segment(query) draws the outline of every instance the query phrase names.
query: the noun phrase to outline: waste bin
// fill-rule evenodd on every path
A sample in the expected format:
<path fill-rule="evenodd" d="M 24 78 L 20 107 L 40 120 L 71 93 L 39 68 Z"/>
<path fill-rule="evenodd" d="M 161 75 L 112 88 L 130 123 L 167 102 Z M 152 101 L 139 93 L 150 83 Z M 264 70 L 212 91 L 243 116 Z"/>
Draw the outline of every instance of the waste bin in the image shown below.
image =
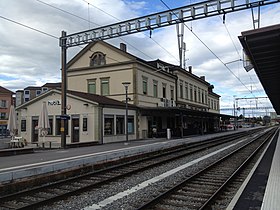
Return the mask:
<path fill-rule="evenodd" d="M 167 130 L 167 139 L 171 139 L 171 131 L 168 127 Z"/>

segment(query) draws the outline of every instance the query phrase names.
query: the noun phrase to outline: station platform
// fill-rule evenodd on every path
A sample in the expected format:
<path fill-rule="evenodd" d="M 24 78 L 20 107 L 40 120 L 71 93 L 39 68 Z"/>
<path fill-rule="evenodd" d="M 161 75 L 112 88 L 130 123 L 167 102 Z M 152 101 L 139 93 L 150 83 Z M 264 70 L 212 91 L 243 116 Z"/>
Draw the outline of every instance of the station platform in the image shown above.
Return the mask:
<path fill-rule="evenodd" d="M 34 153 L 1 157 L 0 166 L 0 184 L 2 184 L 28 177 L 59 171 L 86 165 L 99 163 L 145 153 L 176 146 L 188 144 L 194 142 L 203 141 L 215 137 L 248 130 L 248 128 L 235 131 L 230 131 L 206 135 L 194 136 L 186 138 L 176 139 L 152 139 L 129 141 L 127 145 L 125 142 L 98 145 L 85 147 L 62 149 L 45 149 L 35 150 Z M 251 173 L 251 175 L 246 182 L 241 192 L 238 192 L 228 209 L 249 209 L 244 207 L 244 199 L 250 202 L 255 195 L 254 188 L 249 185 L 259 185 L 258 187 L 263 189 L 263 195 L 258 195 L 258 199 L 254 199 L 256 205 L 264 210 L 279 209 L 280 191 L 280 169 L 279 165 L 280 157 L 280 135 L 277 134 L 274 146 L 272 142 L 270 147 L 263 154 L 263 160 L 266 154 L 270 154 L 270 158 L 268 157 L 262 165 L 259 159 L 259 164 L 255 166 Z M 250 196 L 242 194 L 246 187 Z M 260 175 L 257 180 L 252 181 L 256 174 Z M 238 208 L 238 201 L 240 206 L 243 208 Z"/>
<path fill-rule="evenodd" d="M 0 157 L 1 158 L 0 165 L 0 182 L 9 182 L 24 178 L 68 169 L 83 166 L 101 163 L 108 161 L 120 159 L 122 158 L 145 153 L 150 152 L 199 141 L 203 141 L 214 137 L 226 135 L 236 132 L 240 132 L 247 129 L 239 129 L 235 131 L 229 131 L 205 135 L 191 136 L 191 137 L 176 139 L 156 138 L 141 140 L 134 140 L 127 143 L 123 142 L 98 145 L 84 147 L 61 149 L 34 149 L 34 152 L 30 154 L 26 154 L 7 156 Z"/>

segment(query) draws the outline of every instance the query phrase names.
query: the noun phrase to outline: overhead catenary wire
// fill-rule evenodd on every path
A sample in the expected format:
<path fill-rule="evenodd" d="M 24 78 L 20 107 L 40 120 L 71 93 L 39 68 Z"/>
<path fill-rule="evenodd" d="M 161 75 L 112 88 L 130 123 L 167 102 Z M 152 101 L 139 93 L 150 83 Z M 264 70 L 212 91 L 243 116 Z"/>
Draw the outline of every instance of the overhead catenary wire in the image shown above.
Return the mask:
<path fill-rule="evenodd" d="M 1 18 L 8 21 L 21 26 L 37 32 L 48 36 L 56 39 L 58 39 L 60 38 L 53 35 L 43 31 L 27 25 L 11 19 L 0 15 L 0 19 Z"/>
<path fill-rule="evenodd" d="M 240 61 L 244 61 L 243 60 L 238 49 L 237 48 L 236 44 L 235 44 L 231 35 L 227 26 L 227 24 L 225 20 L 225 15 L 224 13 L 223 18 L 222 20 L 221 16 L 218 16 L 223 23 L 224 26 L 227 32 L 228 36 L 229 36 L 232 43 L 238 56 Z M 256 92 L 263 93 L 259 90 L 258 92 L 258 89 L 256 85 L 257 82 L 254 82 L 250 74 L 247 74 L 252 82 L 252 83 L 255 87 L 256 88 Z"/>
<path fill-rule="evenodd" d="M 254 94 L 252 92 L 240 79 L 224 62 L 216 55 L 216 53 L 209 48 L 206 43 L 201 40 L 197 34 L 192 31 L 194 30 L 192 30 L 184 23 L 183 23 L 186 28 L 203 44 L 214 56 L 215 57 L 225 66 L 228 71 L 230 71 L 230 73 L 245 87 L 254 97 Z M 169 6 L 162 0 L 160 0 L 170 11 L 171 12 L 177 17 L 177 13 L 176 15 Z"/>
<path fill-rule="evenodd" d="M 154 39 L 151 36 L 151 34 L 147 35 L 148 34 L 143 33 L 145 36 L 149 38 L 155 43 L 168 54 L 172 57 L 177 61 L 179 62 L 178 58 L 177 58 L 165 48 L 161 45 Z M 81 0 L 93 7 L 104 13 L 109 16 L 115 19 L 116 20 L 121 21 L 120 19 L 107 12 L 100 8 L 92 4 L 86 0 Z M 148 56 L 149 57 L 152 59 L 152 57 Z M 151 32 L 152 31 L 148 32 L 151 33 Z M 138 49 L 137 49 L 138 51 L 140 50 Z M 135 47 L 134 49 L 136 49 Z"/>
<path fill-rule="evenodd" d="M 52 8 L 60 11 L 67 14 L 82 20 L 88 22 L 90 28 L 90 24 L 93 24 L 97 26 L 101 26 L 101 25 L 95 22 L 93 22 L 89 19 L 86 19 L 75 14 L 65 10 L 52 5 L 40 0 L 36 0 L 36 1 Z M 147 57 L 151 59 L 153 58 L 151 57 L 142 51 L 135 47 L 134 46 L 123 39 L 119 37 L 119 39 L 126 43 L 134 49 L 138 51 Z M 88 18 L 90 17 L 89 8 L 90 5 L 92 5 L 88 2 L 87 1 L 88 7 Z"/>

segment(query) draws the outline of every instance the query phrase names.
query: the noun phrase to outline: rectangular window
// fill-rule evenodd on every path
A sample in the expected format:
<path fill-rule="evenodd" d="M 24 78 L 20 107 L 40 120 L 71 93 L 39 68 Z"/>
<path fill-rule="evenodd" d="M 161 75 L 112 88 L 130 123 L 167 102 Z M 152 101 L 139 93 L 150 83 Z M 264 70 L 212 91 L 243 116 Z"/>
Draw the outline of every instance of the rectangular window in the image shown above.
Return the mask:
<path fill-rule="evenodd" d="M 189 99 L 188 92 L 188 83 L 185 83 L 185 99 L 189 100 L 187 99 Z"/>
<path fill-rule="evenodd" d="M 128 134 L 133 134 L 134 132 L 134 116 L 128 116 Z"/>
<path fill-rule="evenodd" d="M 104 118 L 104 135 L 113 135 L 114 133 L 114 116 L 112 115 L 105 115 Z"/>
<path fill-rule="evenodd" d="M 42 92 L 44 92 L 48 91 L 48 88 L 47 87 L 43 87 L 42 90 Z"/>
<path fill-rule="evenodd" d="M 200 88 L 198 88 L 198 102 L 201 102 L 201 95 Z"/>
<path fill-rule="evenodd" d="M 153 95 L 156 99 L 158 96 L 158 85 L 157 81 L 154 81 L 153 86 Z"/>
<path fill-rule="evenodd" d="M 6 119 L 6 113 L 4 112 L 2 113 L 1 111 L 0 118 L 1 119 Z"/>
<path fill-rule="evenodd" d="M 125 134 L 125 117 L 123 116 L 116 116 L 116 134 Z"/>
<path fill-rule="evenodd" d="M 26 132 L 26 120 L 21 120 L 21 130 L 22 132 Z"/>
<path fill-rule="evenodd" d="M 89 80 L 87 81 L 88 83 L 88 93 L 96 94 L 96 80 Z"/>
<path fill-rule="evenodd" d="M 174 87 L 172 86 L 170 86 L 171 101 L 172 100 L 174 100 Z"/>
<path fill-rule="evenodd" d="M 88 118 L 84 117 L 83 120 L 83 125 L 82 123 L 83 126 L 83 130 L 84 132 L 88 130 Z"/>
<path fill-rule="evenodd" d="M 165 98 L 166 98 L 166 84 L 162 84 L 162 97 Z"/>
<path fill-rule="evenodd" d="M 36 90 L 36 96 L 37 96 L 41 94 L 41 90 Z"/>
<path fill-rule="evenodd" d="M 147 95 L 148 88 L 147 85 L 147 78 L 143 78 L 142 82 L 143 88 L 143 94 Z"/>
<path fill-rule="evenodd" d="M 194 90 L 194 101 L 197 102 L 197 87 L 195 85 Z"/>
<path fill-rule="evenodd" d="M 109 78 L 103 78 L 105 79 L 101 79 L 101 95 L 105 96 L 108 95 L 109 95 Z"/>
<path fill-rule="evenodd" d="M 202 98 L 201 96 L 202 101 L 201 101 L 203 105 L 204 103 L 204 90 L 202 90 Z"/>
<path fill-rule="evenodd" d="M 60 116 L 56 116 L 56 135 L 61 135 L 61 121 Z M 68 135 L 68 120 L 65 120 L 65 129 L 64 127 L 66 135 Z"/>
<path fill-rule="evenodd" d="M 190 85 L 190 100 L 193 101 L 193 87 L 194 86 Z"/>
<path fill-rule="evenodd" d="M 180 91 L 180 98 L 183 98 L 183 84 L 184 83 L 180 82 L 180 87 L 179 85 Z"/>
<path fill-rule="evenodd" d="M 7 101 L 5 100 L 1 100 L 0 107 L 1 108 L 7 108 Z"/>

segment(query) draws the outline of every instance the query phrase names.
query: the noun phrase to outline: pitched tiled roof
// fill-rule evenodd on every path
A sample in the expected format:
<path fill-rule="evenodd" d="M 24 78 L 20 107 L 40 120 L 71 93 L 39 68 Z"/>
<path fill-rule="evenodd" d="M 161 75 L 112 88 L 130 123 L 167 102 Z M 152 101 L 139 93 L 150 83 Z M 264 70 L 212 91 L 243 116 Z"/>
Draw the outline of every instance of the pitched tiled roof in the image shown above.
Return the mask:
<path fill-rule="evenodd" d="M 42 86 L 43 87 L 56 88 L 56 87 L 60 88 L 61 86 L 61 82 L 56 82 L 58 83 L 47 83 Z"/>
<path fill-rule="evenodd" d="M 4 94 L 2 93 L 7 94 L 13 94 L 15 93 L 1 86 L 0 87 L 0 93 Z"/>
<path fill-rule="evenodd" d="M 109 98 L 108 97 L 95 94 L 81 92 L 69 90 L 66 92 L 68 93 L 75 96 L 86 99 L 91 101 L 96 102 L 99 104 L 104 105 L 108 105 L 121 107 L 125 107 L 126 105 L 125 103 L 120 101 Z M 136 109 L 137 107 L 137 106 L 130 104 L 127 105 L 129 106 L 127 107 Z"/>

